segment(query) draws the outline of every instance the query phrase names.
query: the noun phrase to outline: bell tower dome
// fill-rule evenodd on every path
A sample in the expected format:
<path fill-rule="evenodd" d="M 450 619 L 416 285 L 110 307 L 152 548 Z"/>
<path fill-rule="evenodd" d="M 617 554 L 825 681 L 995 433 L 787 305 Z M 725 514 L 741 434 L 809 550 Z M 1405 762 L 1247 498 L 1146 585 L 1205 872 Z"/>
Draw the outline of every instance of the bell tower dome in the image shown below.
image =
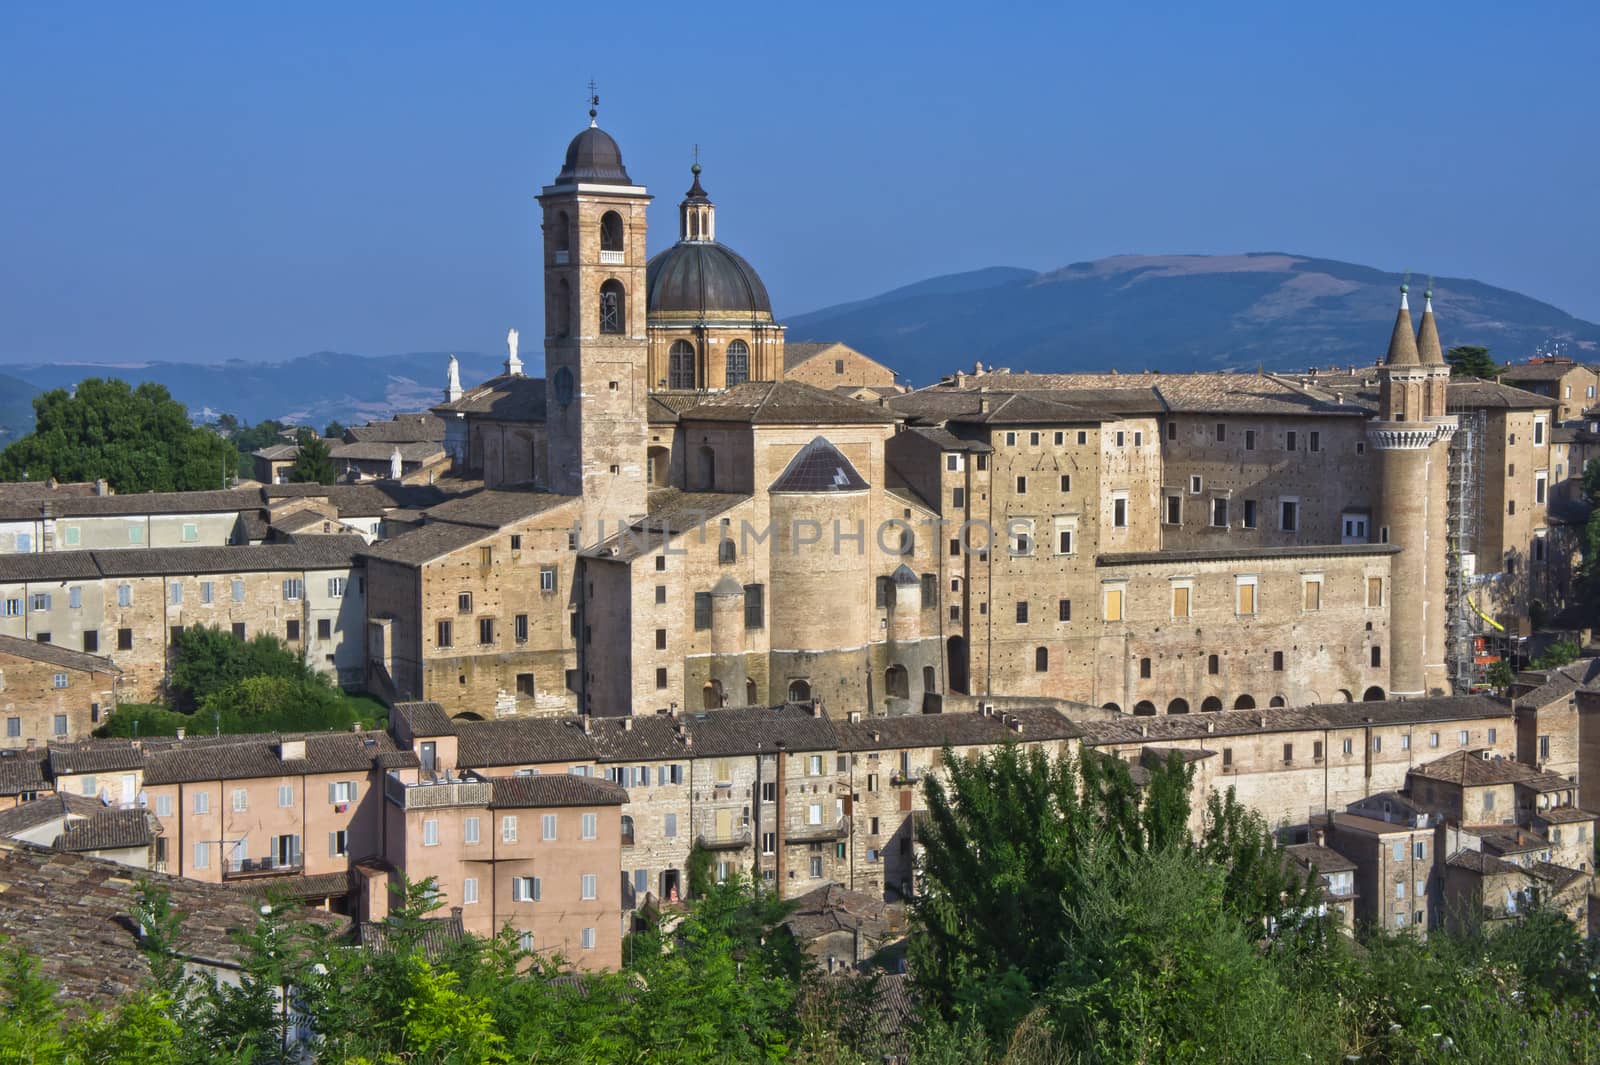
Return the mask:
<path fill-rule="evenodd" d="M 652 197 L 628 177 L 617 142 L 597 124 L 598 97 L 591 97 L 590 125 L 570 141 L 559 175 L 537 196 L 543 212 L 543 252 L 545 291 L 546 419 L 550 451 L 549 481 L 553 492 L 583 496 L 583 545 L 592 544 L 645 513 L 646 404 L 648 391 L 645 298 L 647 208 Z"/>

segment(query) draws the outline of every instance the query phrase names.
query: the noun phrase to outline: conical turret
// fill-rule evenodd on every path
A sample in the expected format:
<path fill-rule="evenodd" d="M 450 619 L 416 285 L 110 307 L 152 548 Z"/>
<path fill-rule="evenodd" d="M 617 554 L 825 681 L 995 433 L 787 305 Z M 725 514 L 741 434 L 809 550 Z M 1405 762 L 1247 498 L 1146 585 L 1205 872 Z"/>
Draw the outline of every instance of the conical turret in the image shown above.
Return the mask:
<path fill-rule="evenodd" d="M 1425 292 L 1425 301 L 1417 339 L 1417 348 L 1421 365 L 1444 365 L 1444 360 L 1436 323 L 1431 303 L 1431 288 Z"/>
<path fill-rule="evenodd" d="M 1389 366 L 1411 366 L 1419 364 L 1418 348 L 1409 311 L 1407 296 L 1407 286 L 1402 284 L 1400 304 L 1385 363 Z"/>

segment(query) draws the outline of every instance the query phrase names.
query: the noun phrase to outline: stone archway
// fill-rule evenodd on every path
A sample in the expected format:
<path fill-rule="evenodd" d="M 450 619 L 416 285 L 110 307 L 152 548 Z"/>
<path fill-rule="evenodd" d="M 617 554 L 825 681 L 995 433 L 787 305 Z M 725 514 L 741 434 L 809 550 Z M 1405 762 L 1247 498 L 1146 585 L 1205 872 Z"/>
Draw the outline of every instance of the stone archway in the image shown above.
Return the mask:
<path fill-rule="evenodd" d="M 1157 713 L 1157 709 L 1154 703 L 1148 700 L 1142 700 L 1135 704 L 1133 708 L 1133 713 L 1137 716 L 1155 716 Z"/>
<path fill-rule="evenodd" d="M 1223 708 L 1223 705 L 1219 697 L 1213 696 L 1208 696 L 1203 701 L 1201 705 L 1201 711 L 1205 713 L 1221 712 Z"/>
<path fill-rule="evenodd" d="M 1188 714 L 1190 711 L 1190 706 L 1187 700 L 1180 698 L 1175 698 L 1169 704 L 1167 710 L 1167 715 L 1182 714 Z"/>
<path fill-rule="evenodd" d="M 1384 691 L 1381 687 L 1375 686 L 1370 686 L 1363 694 L 1362 701 L 1366 702 L 1379 701 L 1383 701 L 1387 698 Z"/>
<path fill-rule="evenodd" d="M 1236 710 L 1241 710 L 1256 709 L 1256 704 L 1252 696 L 1248 694 L 1241 694 L 1235 701 L 1233 707 Z"/>

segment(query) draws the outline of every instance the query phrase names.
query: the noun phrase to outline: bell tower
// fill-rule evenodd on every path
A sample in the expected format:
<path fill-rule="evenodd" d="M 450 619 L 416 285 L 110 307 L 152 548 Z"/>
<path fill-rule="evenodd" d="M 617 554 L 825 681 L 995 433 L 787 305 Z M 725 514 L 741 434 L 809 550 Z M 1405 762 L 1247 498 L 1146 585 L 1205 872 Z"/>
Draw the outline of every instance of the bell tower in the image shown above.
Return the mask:
<path fill-rule="evenodd" d="M 583 497 L 582 546 L 590 546 L 646 513 L 644 464 L 647 450 L 646 215 L 651 196 L 627 176 L 617 144 L 596 122 L 598 97 L 591 97 L 590 124 L 571 141 L 556 181 L 541 190 L 545 293 L 546 419 L 550 450 L 549 473 L 551 491 Z"/>
<path fill-rule="evenodd" d="M 1378 455 L 1379 472 L 1378 521 L 1380 537 L 1400 547 L 1392 562 L 1390 586 L 1390 696 L 1405 698 L 1427 695 L 1436 688 L 1448 690 L 1445 665 L 1446 593 L 1448 553 L 1448 450 L 1457 420 L 1446 413 L 1449 367 L 1443 360 L 1428 292 L 1420 338 L 1414 334 L 1404 285 L 1387 357 L 1379 371 L 1380 399 L 1378 416 L 1367 427 L 1369 442 Z"/>

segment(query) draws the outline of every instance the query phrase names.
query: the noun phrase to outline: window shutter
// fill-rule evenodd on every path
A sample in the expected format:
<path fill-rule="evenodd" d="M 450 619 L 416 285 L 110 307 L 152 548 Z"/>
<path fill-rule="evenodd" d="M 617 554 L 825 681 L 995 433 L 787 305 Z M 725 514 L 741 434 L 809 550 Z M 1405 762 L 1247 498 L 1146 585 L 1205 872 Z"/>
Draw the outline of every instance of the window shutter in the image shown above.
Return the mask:
<path fill-rule="evenodd" d="M 350 800 L 352 803 L 357 802 L 359 785 L 357 781 L 349 781 L 349 790 Z"/>
<path fill-rule="evenodd" d="M 329 790 L 328 795 L 329 804 L 338 802 L 337 795 L 337 784 L 334 782 L 329 782 L 328 786 Z"/>
<path fill-rule="evenodd" d="M 337 844 L 337 834 L 333 832 L 328 832 L 328 853 L 329 857 L 338 857 Z"/>

